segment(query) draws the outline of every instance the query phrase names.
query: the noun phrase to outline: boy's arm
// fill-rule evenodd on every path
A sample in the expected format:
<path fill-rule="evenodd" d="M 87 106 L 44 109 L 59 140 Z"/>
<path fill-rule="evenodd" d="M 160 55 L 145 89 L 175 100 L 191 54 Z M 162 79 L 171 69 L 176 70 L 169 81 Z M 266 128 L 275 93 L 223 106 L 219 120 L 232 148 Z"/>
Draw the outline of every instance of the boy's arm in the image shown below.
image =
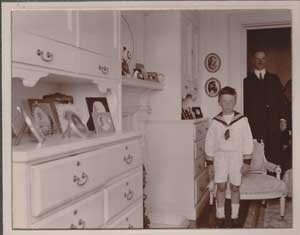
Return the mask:
<path fill-rule="evenodd" d="M 251 163 L 253 148 L 253 139 L 249 123 L 247 118 L 245 118 L 245 123 L 243 133 L 243 159 L 244 163 L 249 165 Z"/>

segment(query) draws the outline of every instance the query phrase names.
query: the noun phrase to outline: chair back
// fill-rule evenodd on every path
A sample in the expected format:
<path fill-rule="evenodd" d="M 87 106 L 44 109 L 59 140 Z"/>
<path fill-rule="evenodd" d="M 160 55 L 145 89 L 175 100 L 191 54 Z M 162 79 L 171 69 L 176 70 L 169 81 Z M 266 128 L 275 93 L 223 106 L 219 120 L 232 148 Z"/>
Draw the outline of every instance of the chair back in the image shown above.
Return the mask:
<path fill-rule="evenodd" d="M 258 143 L 255 139 L 253 142 L 254 146 L 253 147 L 253 153 L 251 162 L 250 167 L 249 174 L 253 173 L 258 174 L 266 174 L 265 162 L 264 143 Z"/>

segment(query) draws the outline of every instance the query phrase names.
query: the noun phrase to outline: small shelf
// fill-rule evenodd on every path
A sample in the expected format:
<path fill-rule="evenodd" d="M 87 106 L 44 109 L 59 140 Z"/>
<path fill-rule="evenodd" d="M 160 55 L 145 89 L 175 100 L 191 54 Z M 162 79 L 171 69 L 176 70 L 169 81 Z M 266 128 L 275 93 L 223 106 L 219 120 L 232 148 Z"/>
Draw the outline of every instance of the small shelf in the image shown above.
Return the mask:
<path fill-rule="evenodd" d="M 122 84 L 123 86 L 132 87 L 148 89 L 153 90 L 163 90 L 163 84 L 158 82 L 152 81 L 148 81 L 137 79 L 132 78 L 122 77 Z"/>

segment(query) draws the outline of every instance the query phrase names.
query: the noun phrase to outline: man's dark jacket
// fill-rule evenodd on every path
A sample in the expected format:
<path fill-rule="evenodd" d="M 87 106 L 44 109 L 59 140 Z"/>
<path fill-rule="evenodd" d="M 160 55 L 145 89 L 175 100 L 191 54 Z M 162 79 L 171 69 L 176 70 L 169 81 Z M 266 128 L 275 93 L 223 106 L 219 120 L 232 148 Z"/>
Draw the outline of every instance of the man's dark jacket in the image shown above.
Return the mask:
<path fill-rule="evenodd" d="M 280 164 L 280 118 L 287 118 L 287 108 L 285 104 L 281 83 L 277 75 L 267 72 L 262 80 L 259 80 L 255 73 L 249 72 L 247 77 L 244 80 L 244 113 L 248 118 L 252 133 L 254 138 L 259 140 L 261 139 L 265 142 L 266 158 L 276 164 Z"/>

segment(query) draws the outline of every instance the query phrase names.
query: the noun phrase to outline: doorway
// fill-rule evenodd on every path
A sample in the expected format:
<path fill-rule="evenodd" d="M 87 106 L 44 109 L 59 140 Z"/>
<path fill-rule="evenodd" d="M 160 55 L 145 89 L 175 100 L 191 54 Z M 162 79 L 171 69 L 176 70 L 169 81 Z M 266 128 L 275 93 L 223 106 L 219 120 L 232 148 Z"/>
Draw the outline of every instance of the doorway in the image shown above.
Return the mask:
<path fill-rule="evenodd" d="M 258 49 L 262 49 L 267 52 L 268 58 L 268 71 L 269 71 L 278 75 L 283 86 L 292 78 L 291 75 L 291 27 L 286 27 L 282 28 L 255 29 L 247 29 L 247 71 L 253 71 L 251 59 L 254 51 Z"/>

